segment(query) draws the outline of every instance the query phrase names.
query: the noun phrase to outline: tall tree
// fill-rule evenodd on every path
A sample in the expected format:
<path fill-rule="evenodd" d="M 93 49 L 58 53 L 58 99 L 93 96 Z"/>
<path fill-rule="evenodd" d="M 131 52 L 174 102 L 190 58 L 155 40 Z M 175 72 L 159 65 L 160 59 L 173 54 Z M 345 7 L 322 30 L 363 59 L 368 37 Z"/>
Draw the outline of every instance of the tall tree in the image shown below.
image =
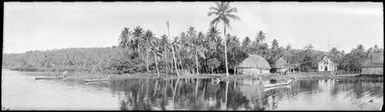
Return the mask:
<path fill-rule="evenodd" d="M 199 65 L 198 58 L 201 57 L 204 59 L 206 58 L 205 53 L 207 50 L 203 45 L 204 41 L 203 43 L 204 39 L 204 34 L 201 32 L 198 33 L 198 38 L 193 38 L 192 43 L 194 51 L 196 66 L 196 73 L 199 74 L 199 67 L 198 69 Z"/>
<path fill-rule="evenodd" d="M 132 32 L 133 36 L 133 39 L 134 37 L 133 42 L 135 43 L 137 50 L 135 50 L 139 52 L 138 53 L 140 56 L 141 42 L 143 36 L 143 32 L 144 34 L 143 28 L 139 27 L 141 26 L 136 26 L 138 27 L 135 27 L 133 33 Z"/>
<path fill-rule="evenodd" d="M 174 62 L 175 67 L 174 65 L 175 69 L 175 73 L 176 72 L 178 76 L 180 76 L 179 72 L 178 72 L 176 59 L 175 54 L 174 46 L 174 42 L 172 43 L 171 44 L 172 51 L 173 55 L 172 53 Z M 168 37 L 170 37 L 169 28 L 169 23 L 167 20 L 166 25 L 167 25 Z"/>
<path fill-rule="evenodd" d="M 229 53 L 228 52 L 229 61 L 228 59 L 230 67 L 232 68 L 234 72 L 232 73 L 236 74 L 236 66 L 241 62 L 247 57 L 247 54 L 243 51 L 245 50 L 241 50 L 242 48 L 241 49 L 239 38 L 238 40 L 237 36 L 231 36 L 229 35 L 226 44 L 227 42 L 228 49 L 227 49 Z"/>
<path fill-rule="evenodd" d="M 237 8 L 233 7 L 231 7 L 229 2 L 219 2 L 221 3 L 216 2 L 216 7 L 211 7 L 208 9 L 212 11 L 208 12 L 208 16 L 214 15 L 215 17 L 210 23 L 211 26 L 216 26 L 219 22 L 223 22 L 223 26 L 224 30 L 223 34 L 225 42 L 224 47 L 225 45 L 225 60 L 226 72 L 226 76 L 229 76 L 228 69 L 227 55 L 226 38 L 226 28 L 230 28 L 231 30 L 230 21 L 231 19 L 238 20 L 240 20 L 240 18 L 234 14 L 238 12 Z"/>
<path fill-rule="evenodd" d="M 281 57 L 281 55 L 283 52 L 283 48 L 279 49 L 279 44 L 277 39 L 273 39 L 271 49 L 270 48 L 271 52 L 268 60 L 271 65 L 277 60 Z"/>
<path fill-rule="evenodd" d="M 300 65 L 300 66 L 302 70 L 300 71 L 310 71 L 314 64 L 313 61 L 314 63 L 313 58 L 313 46 L 311 44 L 307 44 L 303 49 L 302 53 L 303 57 L 301 62 Z"/>
<path fill-rule="evenodd" d="M 150 43 L 154 37 L 153 38 L 154 34 L 151 32 L 153 31 L 147 30 L 145 33 L 145 35 L 143 39 L 144 43 L 145 50 L 146 54 L 146 68 L 148 73 L 149 71 L 149 56 L 150 48 L 149 50 L 150 44 Z"/>
<path fill-rule="evenodd" d="M 217 51 L 217 49 L 216 49 L 218 45 L 216 44 L 221 41 L 220 40 L 219 33 L 220 35 L 220 33 L 216 27 L 210 27 L 210 28 L 207 33 L 206 35 L 208 36 L 206 38 L 209 43 L 207 44 L 209 44 L 208 47 L 210 50 L 211 51 Z"/>
<path fill-rule="evenodd" d="M 154 37 L 153 39 L 150 39 L 150 42 L 151 50 L 153 54 L 156 68 L 158 74 L 160 73 L 159 70 L 158 63 L 158 59 L 156 58 L 161 57 L 160 44 L 160 43 L 158 39 Z"/>
<path fill-rule="evenodd" d="M 250 46 L 251 42 L 250 38 L 247 36 L 246 36 L 242 43 L 242 47 L 244 48 L 248 48 Z"/>
<path fill-rule="evenodd" d="M 168 71 L 172 71 L 169 69 L 171 69 L 173 64 L 168 62 L 172 62 L 172 58 L 167 57 L 170 55 L 168 55 L 169 53 L 169 49 L 171 49 L 170 44 L 168 41 L 168 39 L 167 35 L 162 35 L 161 38 L 160 43 L 160 47 L 162 48 L 160 48 L 162 51 L 163 59 L 166 63 L 166 70 Z M 171 60 L 171 61 L 169 60 L 170 58 Z"/>
<path fill-rule="evenodd" d="M 122 31 L 119 41 L 119 45 L 117 45 L 121 48 L 125 48 L 130 47 L 132 46 L 128 46 L 132 43 L 130 43 L 131 39 L 130 37 L 131 35 L 131 31 L 129 31 L 129 28 L 125 27 Z"/>
<path fill-rule="evenodd" d="M 341 65 L 343 56 L 342 52 L 338 51 L 337 48 L 333 47 L 329 52 L 328 56 L 332 59 L 331 60 L 337 64 L 337 68 L 340 69 L 343 67 Z"/>
<path fill-rule="evenodd" d="M 257 35 L 256 41 L 257 43 L 262 42 L 264 41 L 266 37 L 264 32 L 263 31 L 259 31 Z"/>

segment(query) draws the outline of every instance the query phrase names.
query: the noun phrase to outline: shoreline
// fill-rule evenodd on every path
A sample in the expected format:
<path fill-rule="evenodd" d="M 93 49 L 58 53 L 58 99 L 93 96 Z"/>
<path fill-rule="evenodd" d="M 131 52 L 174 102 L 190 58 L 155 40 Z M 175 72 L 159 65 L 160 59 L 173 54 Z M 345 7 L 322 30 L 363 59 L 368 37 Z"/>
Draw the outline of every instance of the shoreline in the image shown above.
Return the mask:
<path fill-rule="evenodd" d="M 174 75 L 176 74 L 162 73 L 145 73 L 123 74 L 112 74 L 96 73 L 76 72 L 72 72 L 68 74 L 68 78 L 84 80 L 89 79 L 105 79 L 110 75 L 111 75 L 110 80 L 114 80 L 137 79 L 176 79 L 185 78 L 194 79 L 198 79 L 217 78 L 222 81 L 228 81 L 251 80 L 255 80 L 259 79 L 266 80 L 277 80 L 278 82 L 285 81 L 292 79 L 299 80 L 311 80 L 332 79 L 345 79 L 354 78 L 360 75 L 358 74 L 343 74 L 335 75 L 327 74 L 323 72 L 304 72 L 290 73 L 286 75 L 274 74 L 252 75 L 231 75 L 227 78 L 224 73 L 220 74 L 186 74 L 179 76 Z M 35 76 L 49 76 L 60 77 L 62 76 L 62 72 L 39 71 L 24 71 L 8 69 L 8 70 L 23 72 L 28 74 L 32 74 Z M 1 68 L 3 69 L 7 69 L 8 68 Z"/>

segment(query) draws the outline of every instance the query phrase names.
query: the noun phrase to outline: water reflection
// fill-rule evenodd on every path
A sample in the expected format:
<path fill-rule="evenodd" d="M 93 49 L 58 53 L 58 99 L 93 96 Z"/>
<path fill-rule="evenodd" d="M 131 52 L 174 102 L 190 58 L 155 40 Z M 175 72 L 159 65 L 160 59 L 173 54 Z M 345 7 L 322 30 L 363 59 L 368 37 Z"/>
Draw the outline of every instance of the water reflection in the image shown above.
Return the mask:
<path fill-rule="evenodd" d="M 8 107 L 12 109 L 109 109 L 132 110 L 310 110 L 314 109 L 319 110 L 380 110 L 383 104 L 383 82 L 376 80 L 349 79 L 343 80 L 308 80 L 296 81 L 291 85 L 274 88 L 264 88 L 263 84 L 271 83 L 271 81 L 250 80 L 238 81 L 222 81 L 218 83 L 210 79 L 161 79 L 157 80 L 153 79 L 132 79 L 106 82 L 86 83 L 82 80 L 71 79 L 63 80 L 35 80 L 27 75 L 23 76 L 21 72 L 13 72 L 7 71 L 3 77 L 2 90 L 6 90 L 2 94 Z"/>
<path fill-rule="evenodd" d="M 271 89 L 263 88 L 263 81 L 253 80 L 249 80 L 233 82 L 221 82 L 217 84 L 210 79 L 176 79 L 174 80 L 137 79 L 133 80 L 115 81 L 110 83 L 111 88 L 118 97 L 120 101 L 120 110 L 185 110 L 183 109 L 194 110 L 271 110 L 280 109 L 280 104 L 285 108 L 285 101 L 291 101 L 291 103 L 301 102 L 293 108 L 303 108 L 300 106 L 309 106 L 307 105 L 301 105 L 301 103 L 308 102 L 330 102 L 338 97 L 343 96 L 345 101 L 339 101 L 344 103 L 351 102 L 352 107 L 356 106 L 357 107 L 352 109 L 364 109 L 359 106 L 367 103 L 361 99 L 365 96 L 370 99 L 383 99 L 383 89 L 382 82 L 359 81 L 345 80 L 340 81 L 334 80 L 309 80 L 297 81 L 292 85 Z M 318 94 L 330 99 L 323 100 L 322 98 L 317 98 Z M 382 105 L 382 101 L 376 100 L 376 102 Z M 333 105 L 327 105 L 333 110 Z M 319 105 L 320 109 L 323 105 Z M 349 110 L 353 108 L 345 108 Z M 317 107 L 317 105 L 313 105 L 312 106 Z"/>

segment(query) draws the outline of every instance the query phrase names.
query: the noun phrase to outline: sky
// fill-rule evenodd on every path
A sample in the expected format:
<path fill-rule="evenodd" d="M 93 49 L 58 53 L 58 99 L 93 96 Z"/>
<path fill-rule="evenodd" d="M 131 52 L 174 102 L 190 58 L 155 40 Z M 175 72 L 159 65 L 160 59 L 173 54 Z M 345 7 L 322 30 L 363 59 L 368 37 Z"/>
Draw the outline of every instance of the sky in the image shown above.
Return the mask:
<path fill-rule="evenodd" d="M 193 26 L 198 31 L 207 32 L 210 21 L 214 18 L 207 16 L 210 7 L 216 5 L 212 2 L 71 2 L 4 2 L 3 53 L 23 53 L 30 50 L 46 50 L 68 48 L 109 47 L 118 44 L 119 37 L 122 30 L 125 27 L 132 29 L 138 26 L 153 31 L 158 38 L 162 35 L 167 33 L 166 21 L 170 21 L 170 36 L 178 36 L 182 32 L 187 31 L 188 27 Z M 231 21 L 232 30 L 226 31 L 237 36 L 241 41 L 247 36 L 254 40 L 258 32 L 262 31 L 266 33 L 266 41 L 271 45 L 272 39 L 277 39 L 280 46 L 285 46 L 289 45 L 293 48 L 297 49 L 301 49 L 307 44 L 312 44 L 316 50 L 320 50 L 327 51 L 333 47 L 348 52 L 359 44 L 363 44 L 366 49 L 372 47 L 376 44 L 382 48 L 384 47 L 383 6 L 381 2 L 269 2 L 234 2 L 229 5 L 238 9 L 237 15 L 241 18 L 239 21 Z M 219 24 L 220 32 L 224 29 Z"/>

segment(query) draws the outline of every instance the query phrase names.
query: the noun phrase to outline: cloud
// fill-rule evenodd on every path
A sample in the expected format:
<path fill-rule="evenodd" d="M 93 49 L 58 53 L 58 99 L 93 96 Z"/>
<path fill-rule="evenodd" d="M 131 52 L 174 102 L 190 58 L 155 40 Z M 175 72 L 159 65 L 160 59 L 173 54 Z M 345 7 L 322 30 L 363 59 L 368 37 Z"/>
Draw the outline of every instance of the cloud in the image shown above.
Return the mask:
<path fill-rule="evenodd" d="M 233 29 L 232 32 L 237 35 L 238 35 L 240 39 L 242 39 L 247 36 L 251 37 L 249 38 L 254 38 L 254 36 L 256 36 L 258 32 L 262 30 L 264 32 L 268 34 L 270 33 L 263 19 L 257 16 L 251 9 L 247 8 L 239 8 L 239 12 L 237 15 L 242 19 L 239 21 L 233 21 L 232 28 Z"/>

